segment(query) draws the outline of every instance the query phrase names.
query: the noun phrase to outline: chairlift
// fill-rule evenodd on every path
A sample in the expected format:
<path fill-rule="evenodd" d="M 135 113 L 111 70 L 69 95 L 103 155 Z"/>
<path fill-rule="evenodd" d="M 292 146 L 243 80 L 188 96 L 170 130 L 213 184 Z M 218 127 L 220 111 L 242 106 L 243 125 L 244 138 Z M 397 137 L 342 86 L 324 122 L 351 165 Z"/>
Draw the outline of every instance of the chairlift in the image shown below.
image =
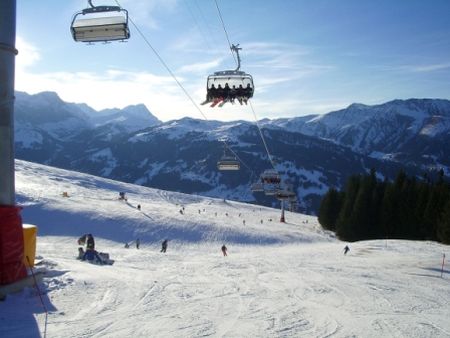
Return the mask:
<path fill-rule="evenodd" d="M 128 23 L 128 11 L 118 6 L 95 6 L 92 4 L 92 0 L 88 0 L 88 4 L 92 7 L 86 8 L 74 15 L 71 25 L 71 31 L 73 39 L 78 42 L 88 42 L 86 43 L 117 41 L 117 40 L 124 41 L 130 37 L 130 33 Z"/>
<path fill-rule="evenodd" d="M 252 192 L 264 192 L 264 185 L 262 183 L 258 182 L 251 184 L 251 188 Z"/>
<path fill-rule="evenodd" d="M 274 185 L 279 185 L 281 181 L 281 178 L 279 174 L 276 170 L 272 169 L 266 169 L 261 175 L 261 182 L 265 184 Z"/>
<path fill-rule="evenodd" d="M 275 197 L 280 200 L 290 200 L 294 197 L 296 196 L 294 192 L 286 189 L 279 189 L 281 190 L 277 190 L 275 194 Z"/>
<path fill-rule="evenodd" d="M 217 163 L 218 170 L 224 171 L 233 170 L 239 170 L 240 168 L 240 164 L 236 157 L 232 156 L 223 156 Z"/>
<path fill-rule="evenodd" d="M 254 86 L 253 79 L 251 75 L 239 70 L 241 60 L 239 54 L 239 44 L 237 45 L 232 45 L 231 50 L 237 54 L 238 65 L 235 70 L 228 70 L 215 72 L 207 77 L 207 93 L 206 100 L 201 104 L 204 104 L 212 102 L 211 107 L 215 107 L 218 103 L 220 108 L 224 103 L 229 102 L 235 103 L 236 98 L 240 104 L 245 103 L 246 105 L 249 98 L 253 97 L 254 91 Z"/>

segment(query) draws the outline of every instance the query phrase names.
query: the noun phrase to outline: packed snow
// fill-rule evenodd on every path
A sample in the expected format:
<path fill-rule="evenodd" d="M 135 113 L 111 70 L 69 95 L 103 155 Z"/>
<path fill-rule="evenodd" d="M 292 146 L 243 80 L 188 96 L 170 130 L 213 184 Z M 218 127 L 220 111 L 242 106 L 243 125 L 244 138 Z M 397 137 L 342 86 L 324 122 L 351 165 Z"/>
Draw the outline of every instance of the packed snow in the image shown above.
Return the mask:
<path fill-rule="evenodd" d="M 432 242 L 381 240 L 344 243 L 322 230 L 315 217 L 286 212 L 286 223 L 279 223 L 280 210 L 223 200 L 157 190 L 16 160 L 16 187 L 18 204 L 23 205 L 23 222 L 38 225 L 37 255 L 39 260 L 34 272 L 45 271 L 40 287 L 47 316 L 34 287 L 10 296 L 0 303 L 0 337 L 274 337 L 450 337 L 450 292 L 449 247 Z M 77 260 L 77 238 L 86 233 L 95 235 L 97 251 L 108 253 L 116 262 L 112 265 L 97 265 Z M 170 240 L 167 253 L 160 253 L 160 242 L 166 238 Z M 133 244 L 127 249 L 123 245 L 139 238 L 142 244 L 138 250 Z M 220 249 L 223 243 L 228 247 L 228 256 L 223 256 Z M 118 192 L 126 192 L 127 201 L 119 200 Z M 342 254 L 346 244 L 351 248 L 347 255 Z M 443 273 L 441 269 L 444 252 L 446 256 Z"/>

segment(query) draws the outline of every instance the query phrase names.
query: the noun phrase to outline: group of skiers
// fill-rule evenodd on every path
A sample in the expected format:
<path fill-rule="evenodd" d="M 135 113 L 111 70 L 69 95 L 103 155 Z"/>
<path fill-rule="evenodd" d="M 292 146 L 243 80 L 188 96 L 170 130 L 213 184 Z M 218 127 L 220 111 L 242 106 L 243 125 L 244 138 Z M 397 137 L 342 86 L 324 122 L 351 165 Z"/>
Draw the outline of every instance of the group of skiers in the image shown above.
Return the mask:
<path fill-rule="evenodd" d="M 85 234 L 78 239 L 78 243 L 81 247 L 78 248 L 78 255 L 77 259 L 85 261 L 86 260 L 90 262 L 100 264 L 100 265 L 107 264 L 112 264 L 113 261 L 109 259 L 109 254 L 104 253 L 100 253 L 95 250 L 95 242 L 94 238 L 92 234 Z M 161 244 L 161 248 L 160 252 L 166 253 L 168 246 L 168 239 L 164 239 Z M 227 256 L 227 248 L 224 243 L 221 248 L 223 256 Z M 138 250 L 140 246 L 140 240 L 136 239 L 135 243 Z M 124 248 L 129 248 L 131 243 L 126 243 Z M 86 246 L 86 250 L 82 249 L 85 244 Z"/>

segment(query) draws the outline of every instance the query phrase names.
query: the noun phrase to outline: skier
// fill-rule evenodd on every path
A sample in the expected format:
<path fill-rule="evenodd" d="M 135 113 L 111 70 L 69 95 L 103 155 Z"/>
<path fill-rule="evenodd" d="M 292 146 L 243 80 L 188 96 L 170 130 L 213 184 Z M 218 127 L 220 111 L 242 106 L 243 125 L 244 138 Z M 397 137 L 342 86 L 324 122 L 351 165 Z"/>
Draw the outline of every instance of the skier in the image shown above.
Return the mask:
<path fill-rule="evenodd" d="M 223 256 L 227 256 L 227 248 L 224 243 L 223 246 L 221 248 L 223 255 Z"/>
<path fill-rule="evenodd" d="M 346 255 L 349 250 L 350 252 L 350 249 L 347 244 L 344 249 L 344 255 Z"/>
<path fill-rule="evenodd" d="M 168 242 L 168 241 L 166 238 L 162 243 L 162 248 L 160 252 L 166 253 Z"/>
<path fill-rule="evenodd" d="M 136 239 L 136 248 L 139 249 L 140 245 L 140 239 L 138 239 L 140 238 Z"/>
<path fill-rule="evenodd" d="M 140 212 L 141 208 L 141 205 L 139 204 L 138 203 L 137 208 Z"/>
<path fill-rule="evenodd" d="M 245 227 L 245 220 L 243 220 L 243 224 Z"/>

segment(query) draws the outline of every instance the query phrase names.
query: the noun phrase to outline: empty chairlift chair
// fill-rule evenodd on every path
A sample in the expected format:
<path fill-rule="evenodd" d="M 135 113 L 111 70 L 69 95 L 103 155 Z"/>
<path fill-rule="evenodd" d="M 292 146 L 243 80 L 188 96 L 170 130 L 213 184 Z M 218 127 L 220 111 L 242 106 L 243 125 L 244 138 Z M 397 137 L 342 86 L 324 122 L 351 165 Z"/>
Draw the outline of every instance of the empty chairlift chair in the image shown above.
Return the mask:
<path fill-rule="evenodd" d="M 218 170 L 225 171 L 234 170 L 238 170 L 240 169 L 240 165 L 238 160 L 233 156 L 226 156 L 224 155 L 217 163 Z"/>
<path fill-rule="evenodd" d="M 91 43 L 95 42 L 124 41 L 130 37 L 130 33 L 128 23 L 128 11 L 118 6 L 93 6 L 91 0 L 87 1 L 91 7 L 82 10 L 82 11 L 75 14 L 72 21 L 71 28 L 73 39 L 78 42 L 84 42 Z"/>

